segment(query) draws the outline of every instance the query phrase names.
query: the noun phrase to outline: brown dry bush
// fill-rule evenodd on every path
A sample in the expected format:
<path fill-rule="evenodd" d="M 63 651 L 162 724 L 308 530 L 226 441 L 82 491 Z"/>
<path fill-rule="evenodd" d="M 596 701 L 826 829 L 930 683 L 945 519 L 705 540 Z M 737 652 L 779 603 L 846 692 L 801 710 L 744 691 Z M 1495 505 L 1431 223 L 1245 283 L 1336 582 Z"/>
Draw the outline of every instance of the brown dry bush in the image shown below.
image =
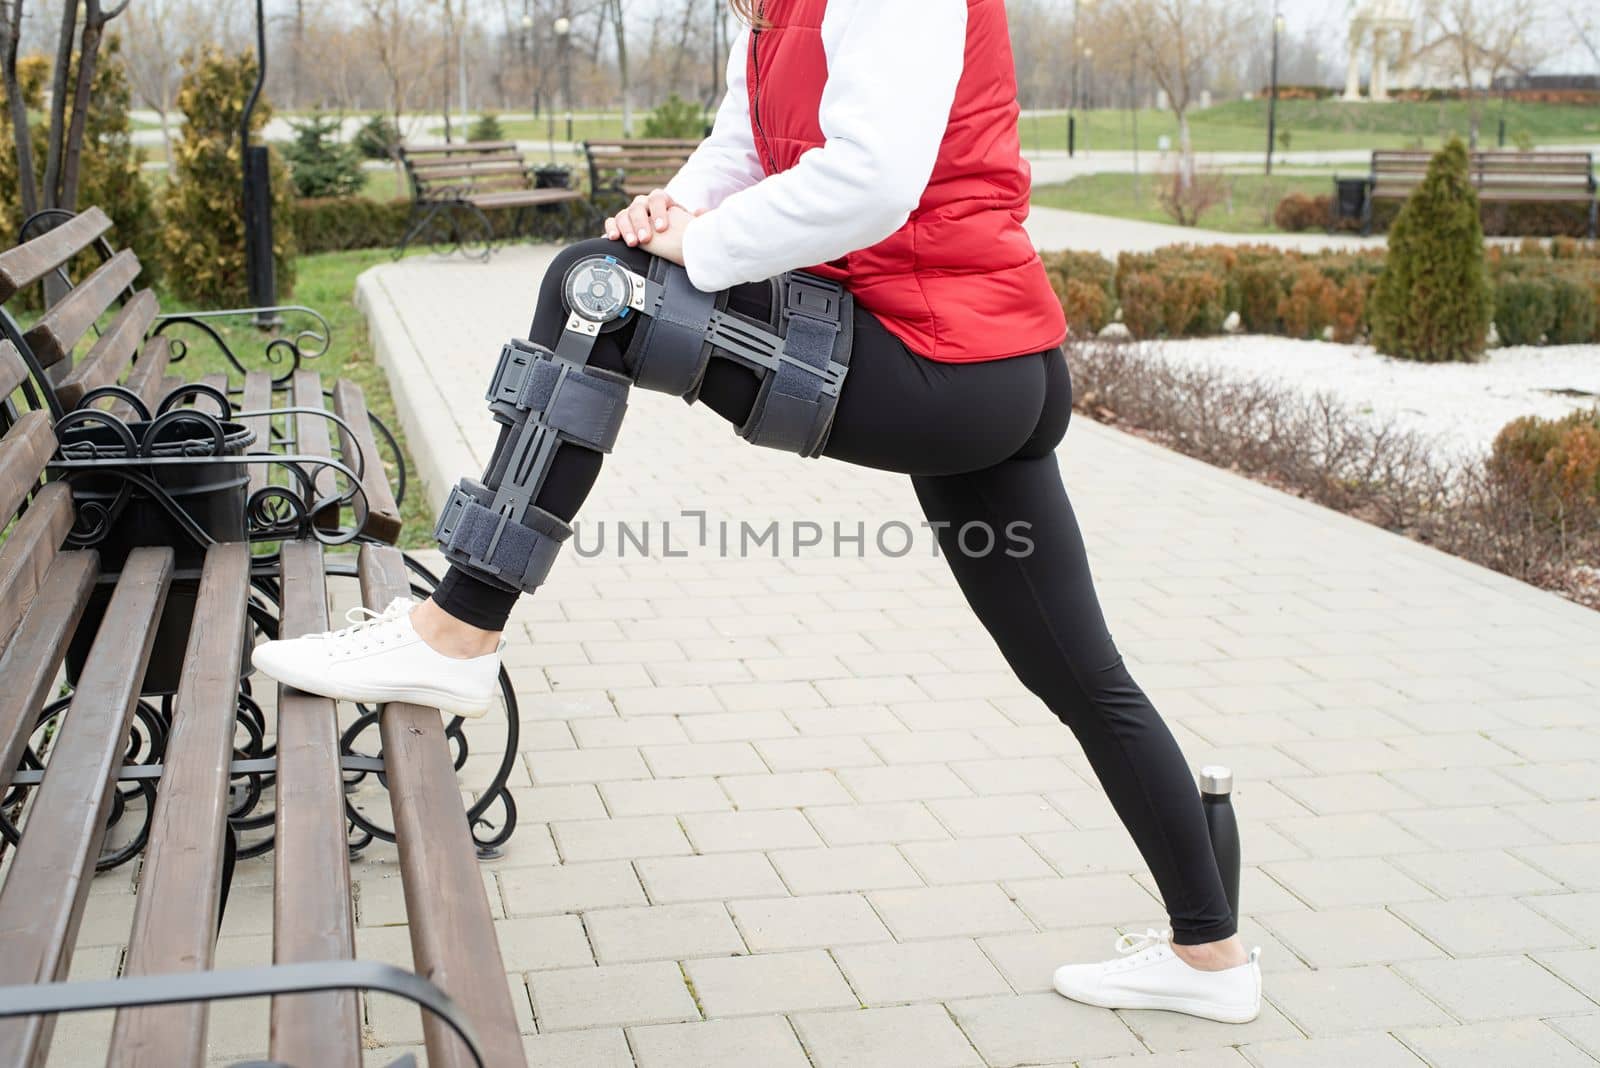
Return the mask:
<path fill-rule="evenodd" d="M 1351 413 L 1331 394 L 1310 396 L 1261 380 L 1235 378 L 1218 369 L 1170 364 L 1132 344 L 1098 341 L 1069 347 L 1077 408 L 1088 415 L 1212 464 L 1255 479 L 1600 609 L 1600 493 L 1552 493 L 1552 487 L 1594 478 L 1588 463 L 1600 464 L 1600 447 L 1585 434 L 1568 436 L 1565 453 L 1539 452 L 1537 461 L 1458 460 L 1442 454 L 1433 440 L 1391 422 L 1379 424 Z"/>

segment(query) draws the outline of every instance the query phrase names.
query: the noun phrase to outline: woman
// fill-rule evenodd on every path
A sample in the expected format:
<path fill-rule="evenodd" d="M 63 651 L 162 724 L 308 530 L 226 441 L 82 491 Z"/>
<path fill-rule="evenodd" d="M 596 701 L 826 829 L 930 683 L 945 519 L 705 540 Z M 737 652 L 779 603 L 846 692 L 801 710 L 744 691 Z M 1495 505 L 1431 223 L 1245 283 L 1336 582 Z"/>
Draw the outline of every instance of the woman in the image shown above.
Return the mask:
<path fill-rule="evenodd" d="M 566 343 L 568 272 L 600 253 L 638 276 L 651 273 L 653 257 L 684 266 L 697 292 L 730 291 L 731 309 L 768 321 L 774 289 L 763 281 L 800 268 L 841 284 L 854 298 L 852 353 L 822 455 L 909 475 L 963 593 L 1021 680 L 1071 728 L 1159 884 L 1172 932 L 1118 944 L 1126 956 L 1106 963 L 1061 967 L 1054 980 L 1061 995 L 1098 1006 L 1168 1009 L 1227 1022 L 1248 1022 L 1260 1009 L 1260 967 L 1237 937 L 1190 772 L 1173 737 L 1121 661 L 1098 607 L 1082 540 L 1053 455 L 1067 428 L 1071 406 L 1063 313 L 1024 228 L 1031 174 L 1020 153 L 1015 76 L 1003 0 L 732 0 L 746 24 L 728 68 L 728 92 L 711 134 L 671 183 L 606 222 L 606 237 L 565 250 L 545 278 L 529 338 L 551 348 Z M 385 615 L 327 635 L 261 646 L 254 663 L 280 681 L 337 699 L 409 699 L 465 712 L 482 711 L 495 685 L 500 637 L 518 593 L 482 570 L 456 565 L 424 604 L 397 602 Z M 564 438 L 536 492 L 540 513 L 570 522 L 597 477 L 603 452 Z M 698 399 L 738 427 L 758 403 L 763 377 L 745 362 L 711 358 L 698 385 Z M 639 315 L 594 336 L 588 364 L 617 378 L 640 374 L 630 350 Z M 976 554 L 955 533 L 973 523 L 998 531 L 1025 529 L 1032 551 L 1022 553 L 1004 536 Z"/>

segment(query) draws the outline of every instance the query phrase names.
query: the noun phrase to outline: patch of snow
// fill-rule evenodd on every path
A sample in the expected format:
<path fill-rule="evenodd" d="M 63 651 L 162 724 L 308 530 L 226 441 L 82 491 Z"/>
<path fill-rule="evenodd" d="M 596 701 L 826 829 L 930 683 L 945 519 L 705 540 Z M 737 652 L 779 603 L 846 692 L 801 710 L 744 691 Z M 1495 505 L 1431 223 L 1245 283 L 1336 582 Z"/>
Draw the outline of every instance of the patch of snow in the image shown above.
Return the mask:
<path fill-rule="evenodd" d="M 1600 345 L 1498 348 L 1479 363 L 1428 364 L 1385 357 L 1368 346 L 1251 335 L 1142 343 L 1144 354 L 1173 364 L 1217 368 L 1237 377 L 1272 381 L 1308 395 L 1327 393 L 1338 397 L 1349 410 L 1379 422 L 1391 422 L 1438 439 L 1446 449 L 1463 454 L 1485 453 L 1503 425 L 1526 414 L 1555 417 L 1600 404 Z"/>

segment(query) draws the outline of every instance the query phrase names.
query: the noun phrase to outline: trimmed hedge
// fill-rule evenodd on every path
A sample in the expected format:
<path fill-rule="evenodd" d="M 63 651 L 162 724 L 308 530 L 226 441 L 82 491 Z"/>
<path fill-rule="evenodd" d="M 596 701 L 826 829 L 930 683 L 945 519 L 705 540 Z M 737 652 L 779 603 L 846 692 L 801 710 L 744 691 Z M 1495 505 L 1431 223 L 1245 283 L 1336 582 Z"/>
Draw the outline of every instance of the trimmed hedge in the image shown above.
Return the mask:
<path fill-rule="evenodd" d="M 411 208 L 410 199 L 396 199 L 384 202 L 362 197 L 343 198 L 329 197 L 296 200 L 292 215 L 296 244 L 303 254 L 398 246 L 406 230 Z"/>
<path fill-rule="evenodd" d="M 1219 334 L 1229 316 L 1237 313 L 1241 330 L 1252 333 L 1351 342 L 1369 337 L 1369 297 L 1385 262 L 1383 249 L 1309 254 L 1262 246 L 1174 246 L 1148 253 L 1124 253 L 1114 263 L 1098 254 L 1078 252 L 1044 254 L 1046 269 L 1076 337 L 1098 332 L 1121 311 L 1121 321 L 1135 338 L 1181 338 Z M 1558 239 L 1548 244 L 1531 240 L 1518 249 L 1488 248 L 1484 256 L 1498 317 L 1516 324 L 1498 328 L 1505 344 L 1562 344 L 1600 342 L 1600 243 Z M 1554 309 L 1549 322 L 1529 341 L 1519 325 L 1529 318 L 1520 305 L 1530 301 Z M 1543 314 L 1534 309 L 1533 322 L 1545 324 Z"/>

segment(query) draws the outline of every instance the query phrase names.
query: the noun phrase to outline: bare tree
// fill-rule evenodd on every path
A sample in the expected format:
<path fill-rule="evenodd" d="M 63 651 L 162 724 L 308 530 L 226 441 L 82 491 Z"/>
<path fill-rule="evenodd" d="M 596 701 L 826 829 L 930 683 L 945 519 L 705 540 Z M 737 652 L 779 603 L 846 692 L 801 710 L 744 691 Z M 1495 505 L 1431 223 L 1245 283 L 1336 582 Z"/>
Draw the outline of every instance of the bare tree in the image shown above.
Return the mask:
<path fill-rule="evenodd" d="M 1479 142 L 1482 106 L 1479 82 L 1491 88 L 1499 77 L 1530 68 L 1536 52 L 1540 11 L 1537 0 L 1440 0 L 1428 8 L 1427 17 L 1435 36 L 1429 50 L 1448 56 L 1449 65 L 1461 79 L 1469 102 L 1470 142 L 1475 149 Z"/>
<path fill-rule="evenodd" d="M 99 0 L 81 0 L 83 19 L 80 33 L 79 18 L 80 4 L 75 0 L 68 0 L 64 5 L 53 76 L 42 206 L 75 210 L 81 165 L 82 149 L 94 76 L 105 26 L 127 8 L 130 0 L 124 0 L 110 7 L 103 7 Z M 73 64 L 75 43 L 77 63 Z"/>
<path fill-rule="evenodd" d="M 360 0 L 365 18 L 366 42 L 384 73 L 388 109 L 393 118 L 397 133 L 404 135 L 402 124 L 412 88 L 425 77 L 431 66 L 429 41 L 424 18 L 415 5 L 405 0 Z M 403 181 L 402 165 L 396 155 L 395 164 L 397 177 Z"/>
<path fill-rule="evenodd" d="M 1121 6 L 1139 65 L 1163 92 L 1177 120 L 1182 182 L 1187 185 L 1193 181 L 1195 165 L 1188 113 L 1198 102 L 1212 64 L 1227 54 L 1238 37 L 1244 16 L 1243 10 L 1223 0 L 1128 0 Z"/>
<path fill-rule="evenodd" d="M 23 0 L 0 0 L 0 74 L 3 78 L 18 165 L 19 195 L 22 216 L 25 220 L 39 209 L 39 190 L 34 168 L 28 113 L 18 74 L 19 51 L 22 32 Z"/>
<path fill-rule="evenodd" d="M 633 111 L 631 91 L 629 58 L 627 44 L 625 24 L 625 6 L 623 0 L 606 0 L 604 11 L 609 17 L 614 30 L 618 69 L 620 77 L 623 113 L 622 118 L 624 137 L 631 137 L 633 133 Z"/>

